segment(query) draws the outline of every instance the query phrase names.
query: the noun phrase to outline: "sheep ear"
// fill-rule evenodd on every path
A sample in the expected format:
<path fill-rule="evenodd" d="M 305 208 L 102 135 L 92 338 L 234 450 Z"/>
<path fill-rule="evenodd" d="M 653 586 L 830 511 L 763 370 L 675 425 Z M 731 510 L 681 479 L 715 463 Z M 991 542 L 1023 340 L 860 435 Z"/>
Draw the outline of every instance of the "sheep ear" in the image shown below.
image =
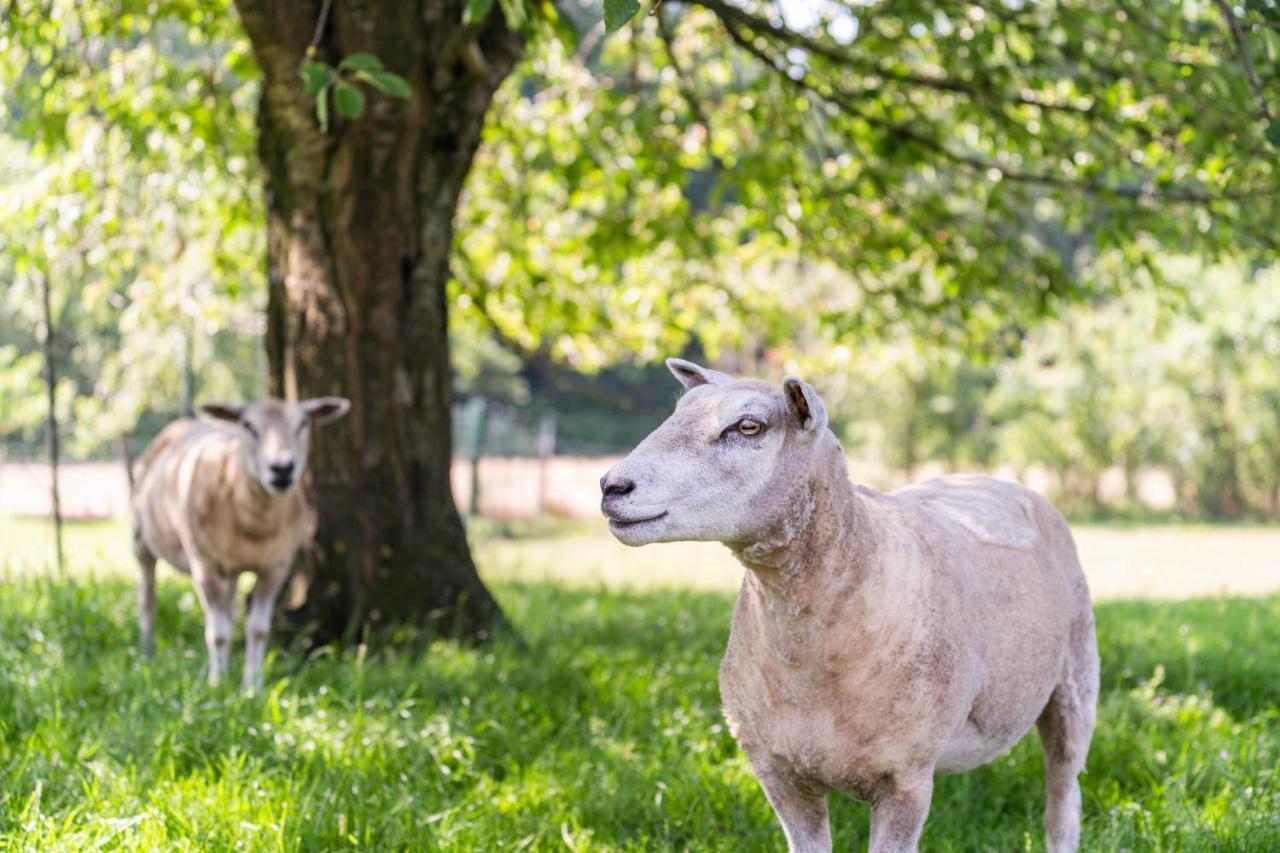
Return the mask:
<path fill-rule="evenodd" d="M 205 404 L 200 407 L 203 413 L 213 418 L 233 422 L 239 421 L 245 409 L 245 405 L 215 404 Z"/>
<path fill-rule="evenodd" d="M 808 433 L 819 434 L 827 427 L 828 415 L 824 404 L 812 386 L 797 377 L 789 376 L 784 379 L 783 388 L 789 416 L 798 427 Z"/>
<path fill-rule="evenodd" d="M 668 368 L 677 379 L 685 388 L 690 389 L 704 384 L 715 385 L 731 381 L 732 377 L 718 371 L 703 367 L 692 362 L 677 358 L 668 358 L 665 363 Z"/>
<path fill-rule="evenodd" d="M 303 401 L 300 405 L 304 413 L 314 422 L 318 424 L 326 423 L 340 418 L 349 411 L 351 404 L 349 400 L 342 397 L 329 396 Z"/>

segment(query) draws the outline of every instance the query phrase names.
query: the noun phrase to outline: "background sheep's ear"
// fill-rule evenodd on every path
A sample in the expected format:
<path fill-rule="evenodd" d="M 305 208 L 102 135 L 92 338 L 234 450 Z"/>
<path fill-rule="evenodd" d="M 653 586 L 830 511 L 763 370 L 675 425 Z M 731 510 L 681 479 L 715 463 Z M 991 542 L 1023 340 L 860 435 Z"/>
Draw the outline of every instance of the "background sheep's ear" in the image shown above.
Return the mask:
<path fill-rule="evenodd" d="M 301 402 L 300 406 L 306 415 L 314 422 L 318 424 L 329 422 L 340 418 L 349 411 L 351 404 L 347 398 L 329 396 L 311 399 Z"/>
<path fill-rule="evenodd" d="M 714 385 L 731 381 L 732 377 L 718 371 L 703 367 L 692 362 L 677 358 L 668 358 L 665 363 L 670 371 L 685 388 L 689 389 L 706 384 Z"/>
<path fill-rule="evenodd" d="M 792 376 L 784 379 L 783 388 L 789 415 L 795 424 L 807 432 L 820 433 L 827 427 L 828 415 L 824 404 L 816 392 L 809 384 L 798 378 Z"/>
<path fill-rule="evenodd" d="M 205 404 L 200 407 L 201 411 L 205 414 L 213 418 L 233 422 L 238 422 L 244 411 L 245 405 L 215 404 Z"/>

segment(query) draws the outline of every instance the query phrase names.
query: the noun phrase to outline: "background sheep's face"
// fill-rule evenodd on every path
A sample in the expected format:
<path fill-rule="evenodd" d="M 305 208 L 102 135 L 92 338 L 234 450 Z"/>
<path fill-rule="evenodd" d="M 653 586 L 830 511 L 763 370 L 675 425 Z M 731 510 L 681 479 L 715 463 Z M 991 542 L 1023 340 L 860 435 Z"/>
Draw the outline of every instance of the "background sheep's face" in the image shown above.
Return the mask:
<path fill-rule="evenodd" d="M 788 378 L 780 388 L 759 380 L 739 379 L 677 359 L 670 359 L 667 366 L 689 390 L 680 400 L 674 413 L 602 479 L 602 511 L 608 519 L 611 532 L 624 544 L 635 545 L 683 539 L 751 543 L 781 516 L 786 502 L 809 463 L 815 439 L 826 431 L 826 410 L 811 387 L 796 378 Z"/>
<path fill-rule="evenodd" d="M 328 422 L 344 415 L 350 408 L 349 400 L 338 397 L 323 397 L 304 401 L 296 404 L 275 400 L 268 400 L 241 405 L 212 404 L 201 407 L 205 413 L 219 419 L 235 423 L 243 434 L 241 463 L 246 473 L 257 480 L 267 491 L 277 494 L 286 493 L 301 481 L 308 457 L 310 428 L 312 424 Z"/>

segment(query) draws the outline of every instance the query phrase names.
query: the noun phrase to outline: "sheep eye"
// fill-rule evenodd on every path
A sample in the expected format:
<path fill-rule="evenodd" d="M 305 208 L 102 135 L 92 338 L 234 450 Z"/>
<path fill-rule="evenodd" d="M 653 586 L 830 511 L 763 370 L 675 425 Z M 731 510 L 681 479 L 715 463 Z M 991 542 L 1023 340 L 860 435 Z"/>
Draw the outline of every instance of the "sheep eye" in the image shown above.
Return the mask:
<path fill-rule="evenodd" d="M 739 433 L 745 436 L 753 436 L 757 435 L 763 431 L 764 425 L 758 421 L 748 418 L 740 421 L 737 425 L 737 429 Z"/>
<path fill-rule="evenodd" d="M 241 422 L 242 427 L 249 433 L 252 438 L 258 439 L 259 435 L 256 429 L 251 425 L 247 422 Z"/>

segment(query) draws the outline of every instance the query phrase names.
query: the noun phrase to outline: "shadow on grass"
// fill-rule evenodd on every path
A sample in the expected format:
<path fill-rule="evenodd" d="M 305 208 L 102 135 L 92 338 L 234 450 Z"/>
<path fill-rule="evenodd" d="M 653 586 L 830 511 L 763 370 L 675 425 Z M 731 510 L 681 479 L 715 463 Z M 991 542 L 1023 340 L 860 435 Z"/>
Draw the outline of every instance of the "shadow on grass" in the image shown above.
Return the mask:
<path fill-rule="evenodd" d="M 275 651 L 264 696 L 206 688 L 200 612 L 188 585 L 175 578 L 161 587 L 157 659 L 144 664 L 136 654 L 132 585 L 124 581 L 21 581 L 8 586 L 0 611 L 0 816 L 0 842 L 39 847 L 98 843 L 105 816 L 150 815 L 113 842 L 134 845 L 258 846 L 311 849 L 356 841 L 386 847 L 493 848 L 498 842 L 560 847 L 565 839 L 622 848 L 777 849 L 782 835 L 720 716 L 716 673 L 727 637 L 733 595 L 679 591 L 568 590 L 548 584 L 501 584 L 495 589 L 529 646 L 523 650 L 502 642 L 478 650 L 425 639 L 370 650 L 327 651 L 307 659 L 291 648 Z M 1086 847 L 1202 846 L 1266 850 L 1277 837 L 1262 798 L 1280 795 L 1274 775 L 1280 699 L 1280 599 L 1101 604 L 1098 614 L 1103 670 L 1102 715 L 1086 781 Z M 940 780 L 924 844 L 933 849 L 1010 849 L 1039 838 L 1042 797 L 1040 747 L 1033 736 L 989 768 Z M 836 846 L 865 844 L 867 808 L 832 798 Z"/>

